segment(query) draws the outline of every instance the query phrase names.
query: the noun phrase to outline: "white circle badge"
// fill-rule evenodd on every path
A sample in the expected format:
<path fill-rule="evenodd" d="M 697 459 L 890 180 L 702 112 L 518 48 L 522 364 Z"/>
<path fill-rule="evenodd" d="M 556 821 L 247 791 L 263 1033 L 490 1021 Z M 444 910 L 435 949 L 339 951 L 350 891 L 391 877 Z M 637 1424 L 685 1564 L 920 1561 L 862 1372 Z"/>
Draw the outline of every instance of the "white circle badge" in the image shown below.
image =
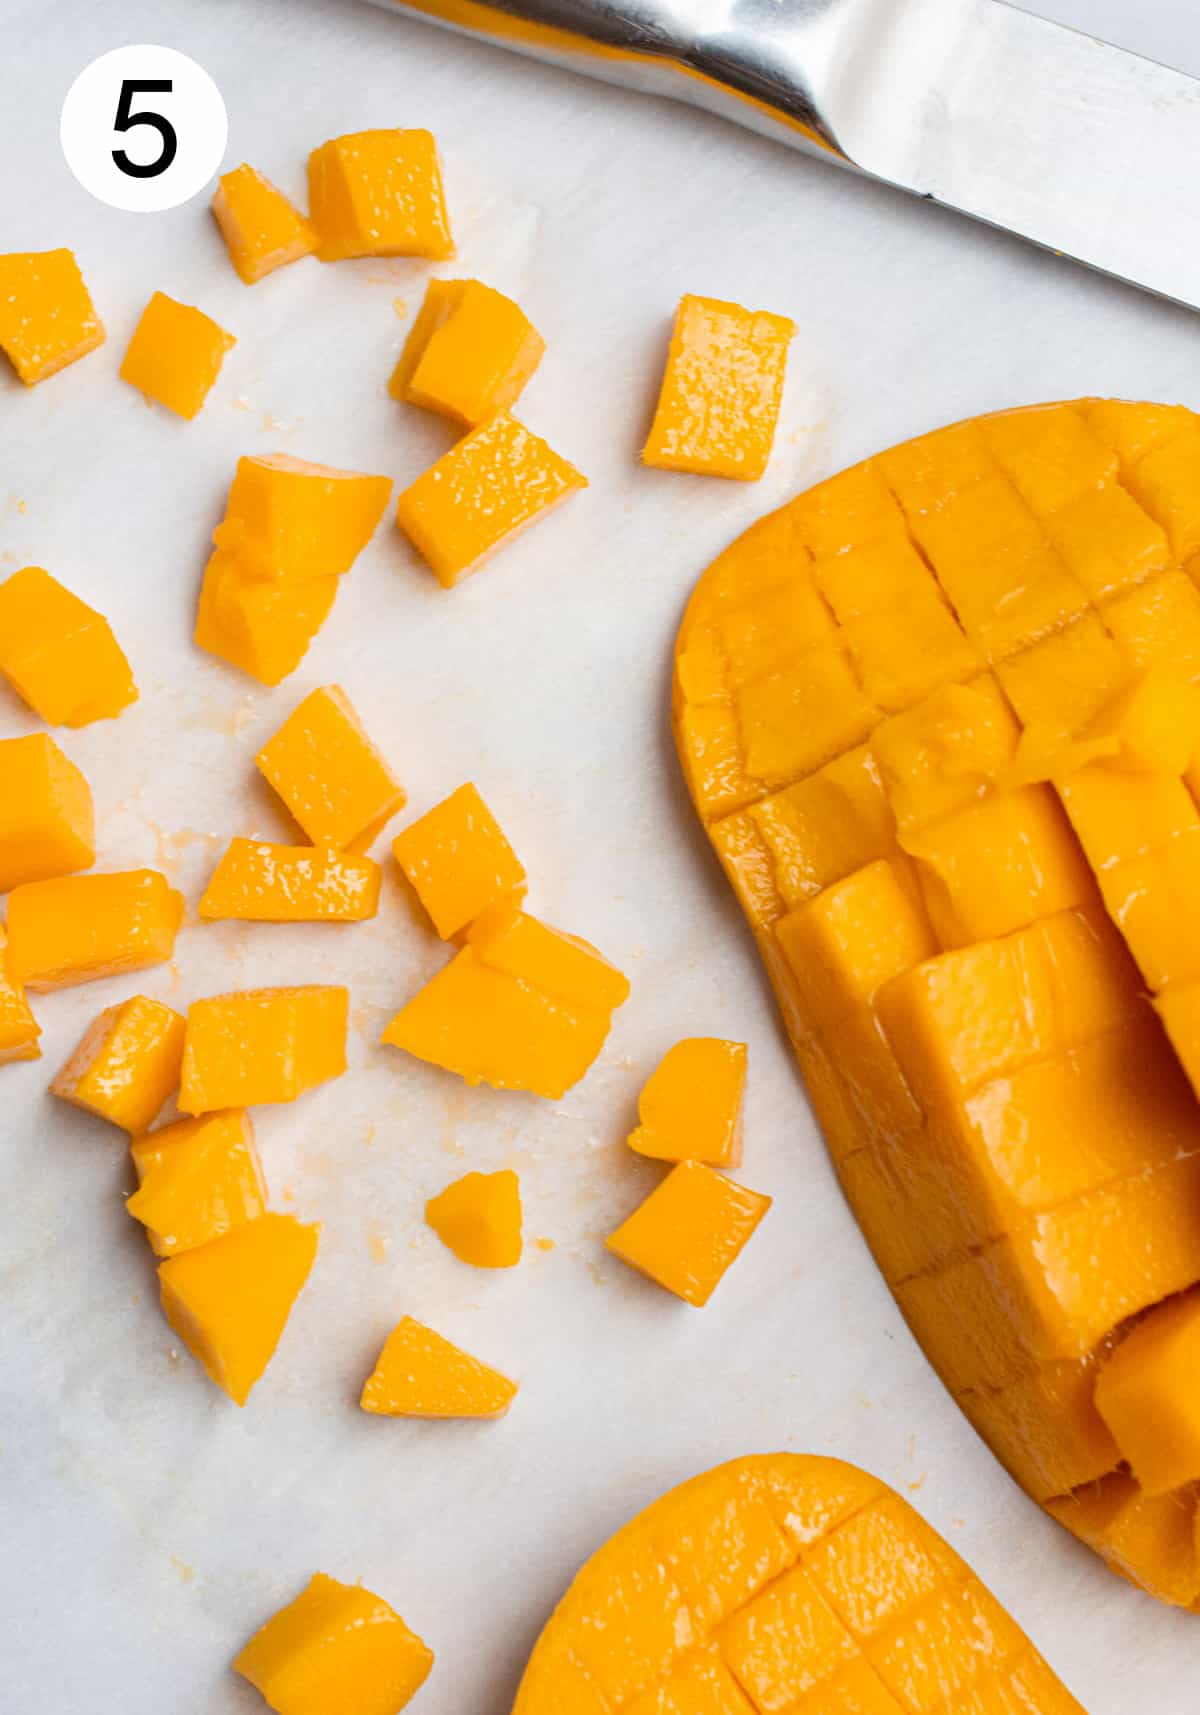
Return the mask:
<path fill-rule="evenodd" d="M 172 48 L 145 44 L 116 48 L 97 58 L 78 75 L 64 99 L 60 122 L 61 143 L 68 166 L 81 185 L 104 204 L 127 211 L 156 212 L 182 204 L 206 187 L 221 166 L 227 140 L 228 119 L 221 93 L 207 72 L 188 56 Z"/>

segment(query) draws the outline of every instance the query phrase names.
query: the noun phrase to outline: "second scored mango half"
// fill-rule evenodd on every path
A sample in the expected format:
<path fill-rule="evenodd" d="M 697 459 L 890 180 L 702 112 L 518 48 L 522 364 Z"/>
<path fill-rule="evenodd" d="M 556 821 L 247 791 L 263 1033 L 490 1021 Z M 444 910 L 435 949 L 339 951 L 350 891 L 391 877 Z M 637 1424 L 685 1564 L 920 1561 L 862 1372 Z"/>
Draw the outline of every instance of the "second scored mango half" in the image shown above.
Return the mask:
<path fill-rule="evenodd" d="M 895 1493 L 860 1469 L 830 1458 L 775 1453 L 736 1460 L 682 1483 L 632 1520 L 588 1561 L 567 1590 L 533 1650 L 516 1698 L 514 1715 L 771 1715 L 1084 1715 L 1082 1710 L 1014 1621 L 951 1548 Z"/>
<path fill-rule="evenodd" d="M 676 645 L 672 710 L 677 744 L 695 806 L 748 918 L 772 981 L 844 1191 L 908 1322 L 970 1420 L 1028 1492 L 1135 1584 L 1181 1607 L 1200 1604 L 1200 1436 L 1188 1342 L 1176 1334 L 1177 1296 L 1200 1283 L 1200 556 L 1200 419 L 1185 409 L 1092 399 L 1016 410 L 956 425 L 878 455 L 809 491 L 752 527 L 709 567 L 691 598 Z"/>

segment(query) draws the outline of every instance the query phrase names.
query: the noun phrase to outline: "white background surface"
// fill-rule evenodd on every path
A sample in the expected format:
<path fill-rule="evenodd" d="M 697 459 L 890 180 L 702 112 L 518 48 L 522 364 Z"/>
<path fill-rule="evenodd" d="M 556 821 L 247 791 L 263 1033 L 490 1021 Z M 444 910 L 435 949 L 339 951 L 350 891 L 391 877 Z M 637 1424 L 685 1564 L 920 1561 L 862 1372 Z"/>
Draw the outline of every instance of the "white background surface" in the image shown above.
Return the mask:
<path fill-rule="evenodd" d="M 696 1469 L 753 1449 L 821 1450 L 858 1460 L 909 1493 L 1013 1610 L 1093 1715 L 1186 1715 L 1200 1702 L 1200 1628 L 1122 1586 L 1055 1528 L 1004 1475 L 940 1388 L 905 1329 L 837 1193 L 749 942 L 684 797 L 667 733 L 665 687 L 672 631 L 694 577 L 735 532 L 798 488 L 883 445 L 973 411 L 1089 392 L 1200 402 L 1200 335 L 1195 317 L 698 115 L 576 80 L 344 0 L 3 0 L 6 86 L 0 117 L 0 248 L 74 247 L 111 335 L 105 349 L 32 393 L 0 380 L 0 573 L 34 560 L 105 610 L 133 659 L 143 699 L 119 721 L 60 736 L 93 782 L 103 866 L 162 864 L 192 900 L 231 834 L 288 835 L 251 765 L 256 747 L 311 686 L 341 681 L 405 779 L 414 813 L 474 777 L 528 864 L 535 911 L 598 942 L 635 983 L 597 1068 L 560 1106 L 476 1091 L 375 1043 L 383 1022 L 444 957 L 390 884 L 380 919 L 356 928 L 186 927 L 171 968 L 40 999 L 45 1059 L 4 1070 L 0 1124 L 1 1705 L 19 1715 L 228 1715 L 262 1706 L 226 1665 L 246 1636 L 320 1568 L 386 1595 L 438 1652 L 422 1715 L 503 1715 L 541 1621 L 580 1560 L 633 1511 Z M 88 59 L 124 41 L 181 47 L 216 77 L 230 110 L 229 166 L 246 158 L 298 197 L 309 147 L 348 128 L 428 124 L 443 150 L 461 272 L 515 292 L 550 343 L 520 413 L 589 474 L 593 487 L 458 591 L 442 593 L 388 522 L 355 569 L 302 669 L 273 693 L 193 650 L 189 638 L 197 581 L 237 454 L 277 449 L 409 480 L 451 442 L 446 424 L 388 400 L 384 384 L 430 270 L 413 262 L 301 263 L 248 290 L 233 275 L 202 199 L 165 215 L 130 216 L 96 205 L 67 174 L 56 136 L 61 95 Z M 42 1094 L 92 1014 L 138 987 L 176 1003 L 231 986 L 333 978 L 352 986 L 351 1073 L 295 1106 L 260 1113 L 260 1143 L 276 1202 L 324 1222 L 320 1259 L 272 1366 L 243 1413 L 210 1386 L 159 1317 L 150 1255 L 120 1201 L 130 1184 L 121 1135 Z M 743 1180 L 777 1199 L 759 1235 L 703 1313 L 678 1304 L 607 1257 L 600 1240 L 658 1177 L 622 1148 L 639 1084 L 671 1041 L 688 1032 L 735 1035 L 752 1045 Z M 755 488 L 641 470 L 637 463 L 675 301 L 687 289 L 792 314 L 800 325 L 770 474 Z M 502 1424 L 421 1424 L 369 1419 L 354 1404 L 382 1336 L 409 1311 L 521 1379 L 521 1396 Z M 115 374 L 135 317 L 156 287 L 202 306 L 240 336 L 205 412 L 190 425 L 149 406 Z M 491 1277 L 458 1264 L 422 1223 L 422 1202 L 460 1171 L 518 1166 L 532 1244 L 520 1269 Z M 1058 0 L 1056 11 L 1200 73 L 1200 23 L 1184 0 Z M 35 729 L 5 695 L 0 733 Z"/>

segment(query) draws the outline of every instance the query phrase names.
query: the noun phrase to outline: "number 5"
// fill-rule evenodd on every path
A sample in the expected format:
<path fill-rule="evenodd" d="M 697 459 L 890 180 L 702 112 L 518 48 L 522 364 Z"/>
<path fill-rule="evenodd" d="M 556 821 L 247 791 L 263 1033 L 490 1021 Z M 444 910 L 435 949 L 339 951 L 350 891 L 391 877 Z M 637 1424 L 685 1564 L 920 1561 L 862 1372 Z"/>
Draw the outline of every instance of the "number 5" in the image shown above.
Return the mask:
<path fill-rule="evenodd" d="M 155 160 L 145 163 L 134 162 L 123 148 L 112 150 L 112 158 L 122 172 L 134 178 L 145 179 L 157 177 L 168 170 L 177 155 L 178 141 L 175 129 L 163 115 L 148 111 L 134 113 L 131 109 L 132 97 L 144 93 L 172 93 L 173 79 L 148 80 L 127 78 L 122 80 L 113 129 L 118 132 L 126 132 L 139 125 L 150 126 L 158 132 L 162 142 L 162 150 Z"/>

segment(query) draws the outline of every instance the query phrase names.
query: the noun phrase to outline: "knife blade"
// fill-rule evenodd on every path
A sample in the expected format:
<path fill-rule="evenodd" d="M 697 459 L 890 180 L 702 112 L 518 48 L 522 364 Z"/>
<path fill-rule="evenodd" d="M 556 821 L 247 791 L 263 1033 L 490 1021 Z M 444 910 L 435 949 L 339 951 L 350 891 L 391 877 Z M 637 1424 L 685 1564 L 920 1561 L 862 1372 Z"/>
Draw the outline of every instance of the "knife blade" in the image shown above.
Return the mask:
<path fill-rule="evenodd" d="M 688 102 L 925 198 L 1190 307 L 1200 307 L 1200 199 L 1192 187 L 1200 154 L 1200 81 L 1062 25 L 1034 17 L 1000 0 L 373 0 L 391 11 L 409 12 L 613 83 Z"/>

